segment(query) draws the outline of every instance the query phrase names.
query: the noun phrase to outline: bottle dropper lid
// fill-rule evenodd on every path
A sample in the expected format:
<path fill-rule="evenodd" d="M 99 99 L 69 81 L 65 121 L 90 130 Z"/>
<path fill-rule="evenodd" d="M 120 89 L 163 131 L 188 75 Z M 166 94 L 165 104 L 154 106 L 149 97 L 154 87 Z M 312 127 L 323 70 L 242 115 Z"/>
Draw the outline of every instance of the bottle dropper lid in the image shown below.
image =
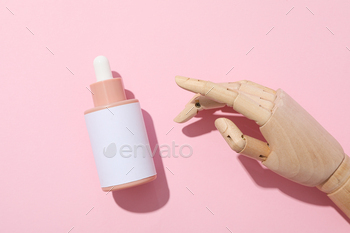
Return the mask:
<path fill-rule="evenodd" d="M 95 58 L 93 62 L 95 73 L 97 81 L 101 81 L 113 78 L 109 62 L 107 58 L 103 56 L 99 56 Z"/>
<path fill-rule="evenodd" d="M 99 56 L 95 58 L 93 63 L 95 71 L 97 82 L 90 85 L 91 90 L 93 94 L 92 94 L 94 105 L 95 107 L 102 106 L 110 105 L 110 104 L 124 100 L 126 100 L 126 97 L 123 83 L 121 78 L 113 78 L 111 70 L 108 59 L 103 56 Z"/>

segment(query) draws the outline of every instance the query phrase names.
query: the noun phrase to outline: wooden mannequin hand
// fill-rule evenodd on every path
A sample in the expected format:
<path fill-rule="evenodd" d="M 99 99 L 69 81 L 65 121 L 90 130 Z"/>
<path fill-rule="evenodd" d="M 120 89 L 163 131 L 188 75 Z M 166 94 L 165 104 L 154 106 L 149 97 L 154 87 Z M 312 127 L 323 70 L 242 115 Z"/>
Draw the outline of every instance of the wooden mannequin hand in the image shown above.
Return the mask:
<path fill-rule="evenodd" d="M 306 186 L 316 186 L 325 193 L 350 217 L 350 158 L 344 154 L 343 150 L 339 143 L 306 111 L 286 93 L 280 89 L 276 91 L 249 81 L 241 81 L 229 83 L 216 83 L 176 76 L 176 84 L 185 89 L 197 93 L 174 120 L 180 123 L 185 122 L 190 119 L 203 109 L 221 108 L 227 105 L 255 122 L 260 126 L 260 130 L 267 143 L 243 134 L 233 122 L 225 118 L 220 118 L 215 121 L 215 126 L 232 149 L 237 152 L 261 161 L 269 169 L 286 178 Z"/>

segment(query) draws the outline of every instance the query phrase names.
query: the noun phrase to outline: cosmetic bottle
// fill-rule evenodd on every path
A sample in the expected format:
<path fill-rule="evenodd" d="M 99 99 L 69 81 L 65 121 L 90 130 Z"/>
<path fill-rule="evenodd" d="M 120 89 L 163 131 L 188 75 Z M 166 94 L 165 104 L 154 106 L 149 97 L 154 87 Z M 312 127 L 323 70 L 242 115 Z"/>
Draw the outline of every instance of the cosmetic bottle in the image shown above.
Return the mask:
<path fill-rule="evenodd" d="M 127 99 L 125 93 L 123 82 L 121 78 L 113 78 L 108 59 L 103 56 L 98 56 L 93 61 L 97 82 L 90 85 L 91 94 L 93 99 L 94 107 L 84 112 L 86 124 L 92 148 L 94 158 L 102 190 L 107 192 L 131 187 L 149 182 L 155 179 L 157 176 L 150 147 L 139 101 L 136 99 Z"/>

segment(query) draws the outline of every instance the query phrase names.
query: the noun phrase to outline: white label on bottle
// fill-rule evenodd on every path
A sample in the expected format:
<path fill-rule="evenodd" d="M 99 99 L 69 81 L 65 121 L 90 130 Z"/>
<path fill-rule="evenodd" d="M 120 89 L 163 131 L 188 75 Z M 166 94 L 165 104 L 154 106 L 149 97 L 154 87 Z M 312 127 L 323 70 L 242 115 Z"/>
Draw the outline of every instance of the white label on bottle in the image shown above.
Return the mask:
<path fill-rule="evenodd" d="M 152 156 L 151 148 L 149 144 L 140 106 L 138 102 L 108 108 L 90 113 L 85 115 L 85 119 L 89 135 L 93 153 L 100 181 L 101 187 L 108 187 L 123 184 L 153 176 L 156 172 Z"/>

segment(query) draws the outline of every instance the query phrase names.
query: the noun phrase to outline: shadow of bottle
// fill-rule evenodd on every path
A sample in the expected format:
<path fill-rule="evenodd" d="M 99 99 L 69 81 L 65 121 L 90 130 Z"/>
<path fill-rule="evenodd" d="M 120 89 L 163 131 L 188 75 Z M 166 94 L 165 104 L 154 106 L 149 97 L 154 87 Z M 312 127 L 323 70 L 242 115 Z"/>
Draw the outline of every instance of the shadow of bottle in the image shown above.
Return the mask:
<path fill-rule="evenodd" d="M 157 173 L 157 179 L 149 183 L 122 190 L 118 190 L 113 192 L 113 197 L 117 205 L 126 210 L 132 212 L 142 213 L 155 211 L 165 206 L 169 199 L 170 194 L 165 173 L 163 164 L 162 159 L 159 153 L 158 142 L 152 118 L 150 114 L 146 111 L 142 109 L 142 112 L 145 124 L 150 145 L 152 151 L 156 151 L 153 158 L 155 165 Z M 135 97 L 133 93 L 129 90 L 125 90 L 127 99 L 134 99 Z M 113 71 L 112 73 L 114 78 L 121 77 L 117 72 Z"/>
<path fill-rule="evenodd" d="M 240 154 L 237 158 L 247 171 L 257 185 L 264 188 L 276 188 L 287 195 L 300 201 L 314 205 L 323 206 L 332 206 L 350 225 L 350 219 L 328 198 L 326 194 L 314 187 L 307 187 L 296 183 L 278 175 L 268 169 L 263 167 L 259 162 Z M 235 123 L 241 131 L 245 134 L 263 141 L 266 141 L 261 133 L 257 124 L 253 121 L 246 118 L 241 115 L 223 115 L 214 114 L 218 110 L 208 110 L 200 112 L 196 117 L 201 119 L 184 127 L 182 130 L 184 134 L 190 137 L 194 137 L 217 130 L 214 124 L 214 122 L 217 118 L 226 117 Z M 231 108 L 225 107 L 220 110 L 224 113 L 237 113 Z"/>

